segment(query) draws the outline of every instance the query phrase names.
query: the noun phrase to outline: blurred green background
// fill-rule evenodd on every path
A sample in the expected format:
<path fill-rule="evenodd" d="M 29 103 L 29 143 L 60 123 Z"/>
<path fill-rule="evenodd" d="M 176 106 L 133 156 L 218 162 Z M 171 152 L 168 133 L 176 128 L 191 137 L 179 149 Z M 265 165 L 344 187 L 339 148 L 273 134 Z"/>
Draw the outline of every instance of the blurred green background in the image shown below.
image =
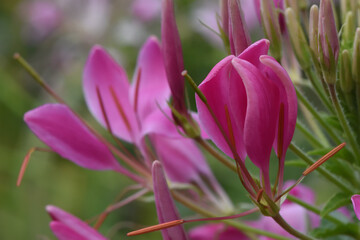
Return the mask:
<path fill-rule="evenodd" d="M 59 95 L 63 97 L 69 105 L 101 132 L 101 127 L 92 119 L 83 100 L 82 83 L 82 70 L 91 46 L 97 43 L 106 47 L 128 72 L 131 80 L 139 47 L 150 34 L 160 36 L 160 16 L 159 9 L 155 9 L 153 15 L 148 19 L 144 19 L 131 8 L 132 0 L 109 1 L 103 0 L 53 0 L 45 1 L 15 0 L 0 2 L 0 146 L 0 239 L 55 239 L 48 227 L 50 219 L 45 211 L 46 204 L 53 204 L 83 219 L 90 219 L 103 211 L 130 182 L 124 177 L 111 172 L 99 172 L 83 169 L 51 153 L 34 153 L 31 159 L 21 186 L 16 188 L 16 180 L 23 159 L 29 149 L 35 146 L 44 146 L 28 129 L 22 119 L 25 112 L 42 104 L 53 101 L 13 58 L 13 54 L 17 52 L 30 62 Z M 186 0 L 177 5 L 177 19 L 182 39 L 186 69 L 197 82 L 201 82 L 214 65 L 226 55 L 217 36 L 199 23 L 199 19 L 206 22 L 210 19 L 214 19 L 208 25 L 213 26 L 217 7 L 217 0 L 192 1 Z M 155 208 L 153 202 L 135 201 L 110 215 L 99 231 L 112 239 L 127 239 L 124 234 L 133 229 L 157 223 Z M 247 197 L 235 174 L 228 174 L 228 170 L 217 162 L 210 161 L 211 166 L 222 185 L 226 188 L 236 204 Z M 153 233 L 145 236 L 132 237 L 132 239 L 160 239 L 160 233 Z M 301 171 L 290 167 L 286 175 L 299 176 Z M 252 31 L 254 40 L 261 36 L 255 27 Z M 183 216 L 191 216 L 190 212 L 180 206 Z M 193 100 L 193 92 L 189 90 L 190 99 Z M 322 183 L 318 180 L 311 185 L 319 185 Z"/>

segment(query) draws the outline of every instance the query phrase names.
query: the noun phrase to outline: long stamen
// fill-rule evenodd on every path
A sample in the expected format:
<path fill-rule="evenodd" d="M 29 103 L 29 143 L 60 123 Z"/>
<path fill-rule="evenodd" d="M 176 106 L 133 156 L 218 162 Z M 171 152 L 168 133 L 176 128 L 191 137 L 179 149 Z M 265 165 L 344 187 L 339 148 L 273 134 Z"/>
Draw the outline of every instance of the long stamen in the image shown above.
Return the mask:
<path fill-rule="evenodd" d="M 168 222 L 159 224 L 145 228 L 139 230 L 133 231 L 128 233 L 127 236 L 133 236 L 151 232 L 160 230 L 180 225 L 186 223 L 192 222 L 207 221 L 213 221 L 226 220 L 238 218 L 248 215 L 255 212 L 259 211 L 259 209 L 258 208 L 254 208 L 239 214 L 228 216 L 221 217 L 207 218 L 193 219 L 187 220 L 181 219 Z"/>
<path fill-rule="evenodd" d="M 236 149 L 236 146 L 234 134 L 231 121 L 230 116 L 227 105 L 224 106 L 225 112 L 225 114 L 227 122 L 229 138 L 231 143 L 234 149 L 235 147 Z"/>
<path fill-rule="evenodd" d="M 127 233 L 127 236 L 133 236 L 147 233 L 164 229 L 171 227 L 173 227 L 181 224 L 184 223 L 184 220 L 182 219 L 178 220 L 176 220 L 160 224 L 152 226 L 138 230 Z"/>
<path fill-rule="evenodd" d="M 17 181 L 17 186 L 18 188 L 21 184 L 21 182 L 25 173 L 27 167 L 30 159 L 33 152 L 37 151 L 48 152 L 52 152 L 52 150 L 50 149 L 45 148 L 33 147 L 27 153 L 24 159 L 20 169 Z"/>
<path fill-rule="evenodd" d="M 305 170 L 302 175 L 305 176 L 306 176 L 317 168 L 330 158 L 333 156 L 344 147 L 345 147 L 346 143 L 342 143 L 333 149 L 328 153 L 322 157 L 317 161 Z"/>

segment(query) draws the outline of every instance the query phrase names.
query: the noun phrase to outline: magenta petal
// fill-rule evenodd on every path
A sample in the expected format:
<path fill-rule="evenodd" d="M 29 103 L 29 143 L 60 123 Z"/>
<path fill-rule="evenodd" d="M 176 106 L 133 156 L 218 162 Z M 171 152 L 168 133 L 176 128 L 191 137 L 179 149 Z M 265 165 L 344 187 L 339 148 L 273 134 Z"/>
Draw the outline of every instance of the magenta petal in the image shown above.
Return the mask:
<path fill-rule="evenodd" d="M 205 159 L 193 140 L 184 137 L 180 138 L 174 138 L 174 139 L 154 134 L 150 136 L 158 157 L 162 163 L 164 167 L 165 171 L 167 175 L 171 180 L 175 182 L 188 183 L 196 181 L 203 175 L 212 175 L 208 166 Z"/>
<path fill-rule="evenodd" d="M 233 78 L 236 79 L 238 77 L 231 64 L 231 61 L 235 56 L 228 56 L 218 63 L 210 72 L 204 81 L 199 86 L 199 88 L 207 99 L 208 104 L 214 113 L 225 133 L 229 137 L 228 121 L 227 120 L 225 107 L 230 108 L 229 104 L 229 84 Z M 233 155 L 229 146 L 211 114 L 205 105 L 197 95 L 196 100 L 200 124 L 213 142 L 227 155 L 233 157 Z M 241 134 L 237 134 L 238 132 L 235 123 L 237 120 L 232 119 L 232 125 L 233 131 L 237 133 L 235 135 L 234 133 L 235 141 L 240 158 L 246 156 L 246 154 L 243 146 L 243 142 Z"/>
<path fill-rule="evenodd" d="M 274 77 L 270 77 L 277 86 L 280 91 L 280 101 L 284 106 L 284 116 L 283 143 L 283 150 L 284 158 L 287 149 L 292 139 L 295 130 L 297 115 L 297 98 L 295 89 L 293 84 L 288 74 L 284 68 L 273 58 L 269 56 L 260 56 L 260 61 L 267 66 L 266 72 Z M 275 139 L 274 144 L 275 152 L 277 149 L 278 135 Z"/>
<path fill-rule="evenodd" d="M 47 211 L 53 220 L 50 224 L 52 230 L 59 240 L 105 240 L 107 239 L 100 234 L 94 229 L 87 224 L 76 217 L 55 206 L 48 205 L 46 208 Z"/>
<path fill-rule="evenodd" d="M 235 58 L 231 61 L 234 67 L 241 78 L 246 90 L 247 102 L 246 115 L 244 127 L 244 141 L 247 153 L 252 162 L 264 172 L 268 172 L 270 154 L 275 135 L 275 131 L 278 117 L 277 115 L 279 105 L 278 92 L 274 84 L 264 77 L 256 67 L 250 63 L 241 59 Z M 231 96 L 234 100 L 238 94 L 237 89 L 239 89 L 239 80 L 235 81 L 230 81 L 230 98 Z M 239 101 L 232 100 L 232 109 L 237 109 L 236 106 L 239 105 Z"/>
<path fill-rule="evenodd" d="M 129 85 L 128 80 L 124 71 L 101 46 L 96 45 L 92 48 L 85 66 L 83 77 L 83 86 L 86 102 L 91 112 L 100 123 L 104 126 L 106 125 L 96 88 L 98 88 L 102 99 L 106 114 L 109 120 L 110 125 L 115 135 L 127 141 L 132 142 L 136 141 L 136 137 L 138 133 L 138 127 L 134 111 L 129 100 Z M 121 114 L 111 93 L 111 88 L 113 89 L 124 114 Z"/>
<path fill-rule="evenodd" d="M 70 160 L 76 164 L 85 168 L 96 170 L 119 170 L 121 167 L 110 151 L 100 140 L 96 138 L 74 113 L 65 105 L 59 104 L 46 104 L 30 111 L 25 114 L 24 119 L 27 124 L 37 137 L 61 156 Z"/>
<path fill-rule="evenodd" d="M 353 205 L 354 211 L 356 215 L 356 216 L 360 221 L 360 195 L 353 195 L 351 198 L 352 203 Z"/>
<path fill-rule="evenodd" d="M 269 40 L 265 39 L 262 39 L 252 44 L 246 49 L 238 56 L 239 58 L 247 61 L 251 63 L 256 67 L 258 68 L 261 67 L 260 61 L 259 59 L 261 55 L 267 55 L 267 54 L 269 50 L 270 43 Z"/>
<path fill-rule="evenodd" d="M 152 168 L 153 180 L 155 201 L 159 223 L 163 223 L 166 222 L 180 219 L 177 209 L 174 203 L 170 192 L 168 188 L 166 179 L 163 170 L 161 163 L 158 161 L 154 161 Z M 187 238 L 186 234 L 182 225 L 177 226 L 173 227 L 162 230 L 162 235 L 164 240 L 186 240 Z"/>
<path fill-rule="evenodd" d="M 134 79 L 132 84 L 131 95 L 132 103 L 138 114 L 139 119 L 145 119 L 152 111 L 158 110 L 159 106 L 163 107 L 167 105 L 167 101 L 170 96 L 170 89 L 167 81 L 164 63 L 158 40 L 154 37 L 150 37 L 146 42 L 141 49 L 138 57 L 136 70 L 134 75 Z"/>

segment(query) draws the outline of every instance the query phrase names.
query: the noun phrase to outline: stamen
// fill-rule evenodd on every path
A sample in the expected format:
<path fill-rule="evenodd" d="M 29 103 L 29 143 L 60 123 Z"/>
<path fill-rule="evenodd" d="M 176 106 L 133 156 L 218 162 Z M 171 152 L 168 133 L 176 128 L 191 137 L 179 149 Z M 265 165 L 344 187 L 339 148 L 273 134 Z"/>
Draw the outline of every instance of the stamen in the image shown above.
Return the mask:
<path fill-rule="evenodd" d="M 112 86 L 110 86 L 109 89 L 116 106 L 122 118 L 123 119 L 127 129 L 129 132 L 130 134 L 132 131 L 131 126 L 128 119 L 118 98 L 117 97 L 115 92 Z"/>
<path fill-rule="evenodd" d="M 147 233 L 164 229 L 172 227 L 183 224 L 185 220 L 181 219 L 180 220 L 176 220 L 160 224 L 148 227 L 138 230 L 127 233 L 127 236 L 133 236 Z"/>
<path fill-rule="evenodd" d="M 260 202 L 261 199 L 264 191 L 264 189 L 260 189 L 258 193 L 257 194 L 256 201 L 259 202 Z"/>
<path fill-rule="evenodd" d="M 344 147 L 345 147 L 346 143 L 342 143 L 333 149 L 328 153 L 322 157 L 308 168 L 304 171 L 302 175 L 305 176 L 312 172 L 313 171 L 321 165 L 326 161 L 333 156 Z"/>
<path fill-rule="evenodd" d="M 137 79 L 135 89 L 134 104 L 134 111 L 137 112 L 138 104 L 138 99 L 139 89 L 141 77 L 141 69 L 140 67 L 137 73 Z"/>
<path fill-rule="evenodd" d="M 110 133 L 111 135 L 112 133 L 112 131 L 110 123 L 107 115 L 106 112 L 103 101 L 100 91 L 98 86 L 96 86 L 96 89 L 97 97 L 99 101 L 101 111 L 107 128 Z"/>
<path fill-rule="evenodd" d="M 225 114 L 227 122 L 228 130 L 230 141 L 233 147 L 236 148 L 234 135 L 231 122 L 230 116 L 227 105 L 224 106 L 225 112 Z"/>
<path fill-rule="evenodd" d="M 20 185 L 27 167 L 30 159 L 33 152 L 38 151 L 48 152 L 52 152 L 52 150 L 44 148 L 32 147 L 27 153 L 25 157 L 21 166 L 21 168 L 18 177 L 16 186 L 19 187 Z"/>

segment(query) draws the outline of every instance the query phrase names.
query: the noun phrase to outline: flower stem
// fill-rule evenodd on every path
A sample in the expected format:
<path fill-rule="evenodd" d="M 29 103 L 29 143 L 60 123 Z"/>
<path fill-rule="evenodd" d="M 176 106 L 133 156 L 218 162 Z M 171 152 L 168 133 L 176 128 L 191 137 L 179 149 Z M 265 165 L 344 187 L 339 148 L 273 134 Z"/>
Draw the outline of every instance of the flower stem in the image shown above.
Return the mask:
<path fill-rule="evenodd" d="M 272 217 L 281 227 L 289 233 L 298 238 L 298 239 L 305 240 L 311 240 L 315 239 L 311 237 L 299 232 L 292 227 L 283 219 L 279 213 L 276 214 L 276 215 Z"/>
<path fill-rule="evenodd" d="M 296 88 L 297 97 L 301 102 L 310 112 L 314 117 L 326 131 L 329 135 L 335 142 L 336 144 L 340 144 L 342 142 L 335 132 L 334 132 L 332 128 L 328 126 L 328 125 L 323 119 L 320 115 L 319 113 L 306 98 L 300 91 Z"/>
<path fill-rule="evenodd" d="M 300 199 L 295 197 L 291 195 L 289 195 L 288 194 L 287 199 L 297 204 L 314 213 L 318 215 L 322 214 L 321 213 L 321 210 L 317 208 L 312 205 L 305 202 Z M 330 221 L 331 221 L 336 224 L 343 224 L 340 220 L 330 215 L 325 215 L 324 218 Z"/>
<path fill-rule="evenodd" d="M 296 128 L 312 143 L 314 147 L 321 148 L 325 147 L 324 146 L 317 138 L 315 138 L 313 134 L 305 127 L 303 123 L 302 123 L 298 120 L 296 124 Z"/>
<path fill-rule="evenodd" d="M 335 185 L 345 192 L 352 193 L 354 192 L 351 188 L 346 185 L 338 180 L 337 177 L 332 174 L 332 173 L 320 166 L 316 170 L 321 174 L 327 179 Z M 297 155 L 302 159 L 308 164 L 311 165 L 315 163 L 316 162 L 303 151 L 297 146 L 293 143 L 290 143 L 289 148 L 290 149 Z"/>
<path fill-rule="evenodd" d="M 352 131 L 346 118 L 336 93 L 335 85 L 333 84 L 328 84 L 332 101 L 340 123 L 343 129 L 351 147 L 355 156 L 356 161 L 360 164 L 360 152 L 359 147 L 354 136 L 353 131 Z"/>

